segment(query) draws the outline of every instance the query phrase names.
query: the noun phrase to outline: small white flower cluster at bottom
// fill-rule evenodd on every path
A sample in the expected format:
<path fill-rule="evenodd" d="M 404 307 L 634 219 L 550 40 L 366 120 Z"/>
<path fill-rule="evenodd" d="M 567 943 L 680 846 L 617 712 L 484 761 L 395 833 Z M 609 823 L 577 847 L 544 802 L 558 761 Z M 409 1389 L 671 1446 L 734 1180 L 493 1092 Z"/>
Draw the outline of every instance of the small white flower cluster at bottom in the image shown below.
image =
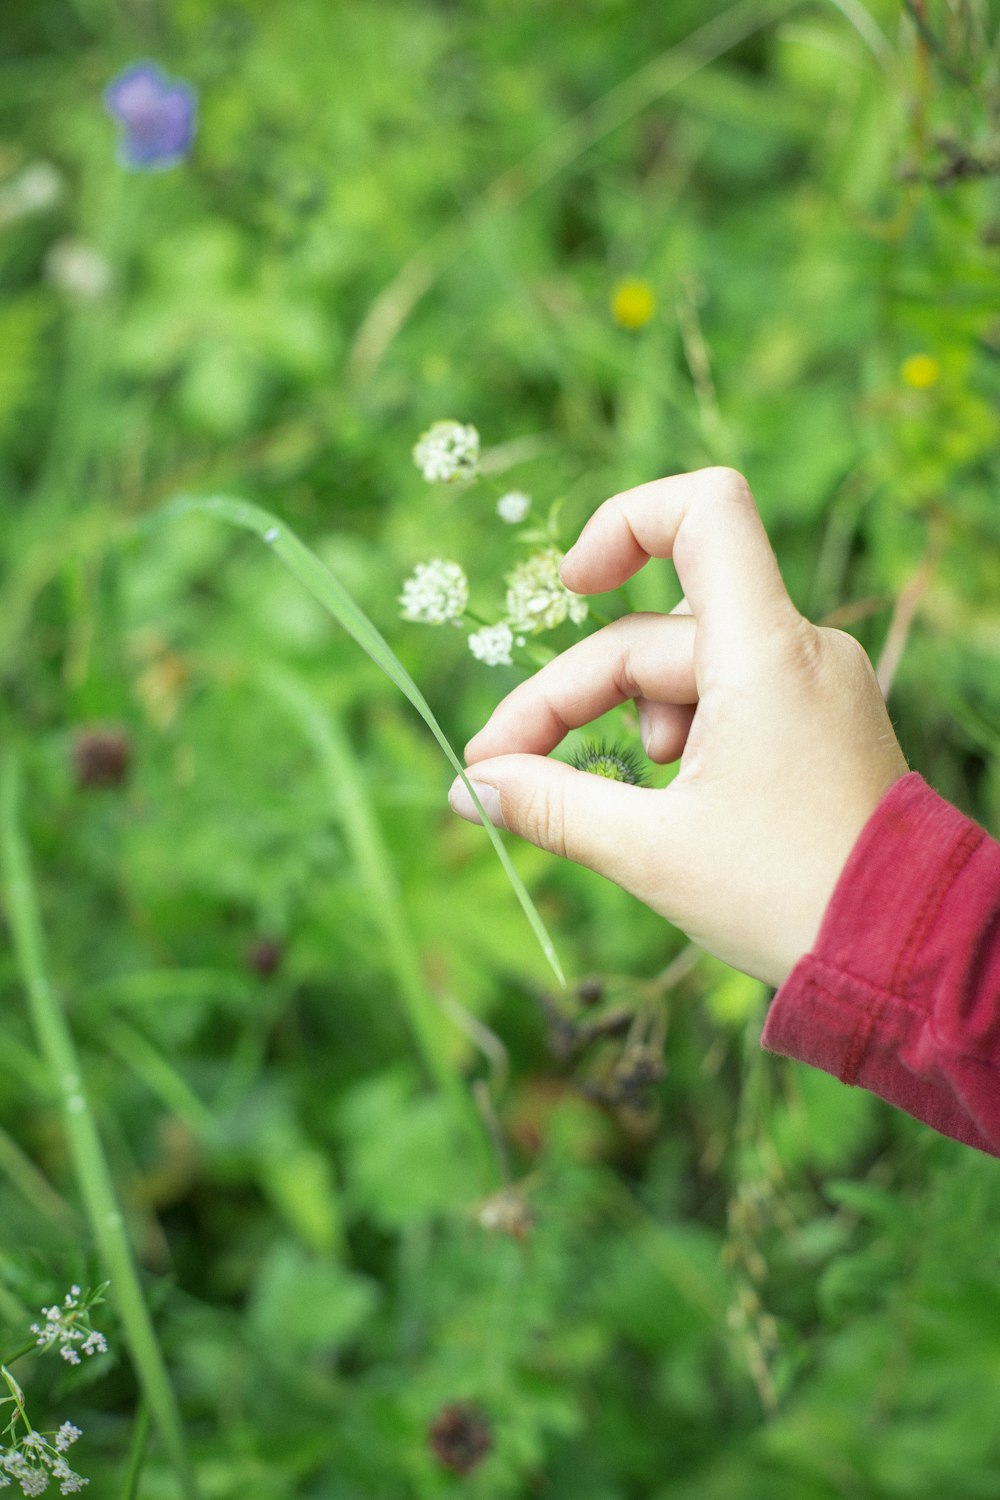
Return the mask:
<path fill-rule="evenodd" d="M 81 1435 L 81 1430 L 69 1422 L 64 1422 L 54 1437 L 54 1441 L 50 1442 L 36 1431 L 30 1431 L 16 1444 L 0 1450 L 0 1489 L 10 1487 L 14 1481 L 19 1485 L 24 1496 L 38 1496 L 45 1493 L 51 1481 L 58 1481 L 60 1495 L 78 1494 L 90 1481 L 71 1469 L 64 1455 L 69 1448 Z"/>

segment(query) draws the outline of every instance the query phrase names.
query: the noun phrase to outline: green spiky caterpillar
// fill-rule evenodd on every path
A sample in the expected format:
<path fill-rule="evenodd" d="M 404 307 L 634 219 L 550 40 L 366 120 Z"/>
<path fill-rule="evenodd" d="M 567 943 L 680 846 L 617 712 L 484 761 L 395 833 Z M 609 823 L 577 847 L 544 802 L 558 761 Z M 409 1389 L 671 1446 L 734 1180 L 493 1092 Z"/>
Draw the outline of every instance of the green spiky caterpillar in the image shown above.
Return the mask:
<path fill-rule="evenodd" d="M 633 785 L 641 786 L 645 784 L 646 777 L 641 758 L 635 751 L 619 745 L 596 741 L 590 741 L 577 748 L 570 757 L 570 764 L 576 769 L 611 780 Z"/>

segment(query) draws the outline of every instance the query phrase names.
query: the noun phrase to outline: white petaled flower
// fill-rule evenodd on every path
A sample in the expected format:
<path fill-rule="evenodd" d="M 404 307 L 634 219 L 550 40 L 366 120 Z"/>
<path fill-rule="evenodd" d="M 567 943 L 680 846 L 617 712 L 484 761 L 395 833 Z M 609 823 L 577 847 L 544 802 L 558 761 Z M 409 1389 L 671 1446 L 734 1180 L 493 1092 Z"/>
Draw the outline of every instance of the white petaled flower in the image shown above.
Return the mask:
<path fill-rule="evenodd" d="M 474 657 L 488 665 L 512 665 L 511 649 L 513 645 L 513 634 L 506 622 L 491 626 L 485 626 L 468 637 L 469 647 Z"/>
<path fill-rule="evenodd" d="M 60 1427 L 53 1444 L 38 1432 L 30 1430 L 17 1442 L 5 1449 L 0 1449 L 0 1488 L 8 1488 L 15 1480 L 24 1496 L 36 1496 L 45 1493 L 51 1480 L 59 1482 L 61 1495 L 77 1493 L 89 1484 L 89 1480 L 74 1471 L 62 1454 L 81 1436 L 81 1431 L 68 1421 Z"/>
<path fill-rule="evenodd" d="M 81 1305 L 81 1289 L 74 1285 L 66 1295 L 61 1306 L 57 1304 L 42 1309 L 45 1324 L 33 1323 L 30 1327 L 31 1333 L 35 1335 L 36 1345 L 42 1349 L 57 1348 L 60 1355 L 67 1363 L 75 1366 L 81 1364 L 81 1354 L 89 1356 L 108 1351 L 104 1334 L 90 1326 L 89 1308 L 94 1300 L 94 1294 L 89 1294 Z"/>
<path fill-rule="evenodd" d="M 588 607 L 585 600 L 566 589 L 557 572 L 563 556 L 557 548 L 551 547 L 533 555 L 517 566 L 507 577 L 506 614 L 512 628 L 517 634 L 528 635 L 555 628 L 568 618 L 575 624 L 581 624 L 587 617 Z"/>
<path fill-rule="evenodd" d="M 399 601 L 403 618 L 413 622 L 430 624 L 459 623 L 468 603 L 469 589 L 466 575 L 459 564 L 441 559 L 433 559 L 417 565 L 412 575 L 405 580 Z"/>
<path fill-rule="evenodd" d="M 505 494 L 497 501 L 496 510 L 501 520 L 508 524 L 515 525 L 524 520 L 531 507 L 531 497 L 522 491 L 513 490 Z"/>
<path fill-rule="evenodd" d="M 478 471 L 480 444 L 479 434 L 474 426 L 451 420 L 443 420 L 434 423 L 420 438 L 413 449 L 414 461 L 428 482 L 448 482 L 473 479 Z"/>
<path fill-rule="evenodd" d="M 77 239 L 63 239 L 54 244 L 46 255 L 44 267 L 47 278 L 63 293 L 82 302 L 97 301 L 109 291 L 112 281 L 111 266 L 101 252 L 87 242 Z"/>

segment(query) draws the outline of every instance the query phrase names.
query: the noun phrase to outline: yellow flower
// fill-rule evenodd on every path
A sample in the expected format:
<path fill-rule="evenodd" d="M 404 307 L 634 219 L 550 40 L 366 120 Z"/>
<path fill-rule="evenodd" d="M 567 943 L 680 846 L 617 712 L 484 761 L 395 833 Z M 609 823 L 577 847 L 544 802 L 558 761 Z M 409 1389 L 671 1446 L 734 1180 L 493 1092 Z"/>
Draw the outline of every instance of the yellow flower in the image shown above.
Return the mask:
<path fill-rule="evenodd" d="M 621 327 L 630 330 L 639 329 L 649 322 L 656 310 L 656 298 L 652 287 L 647 281 L 636 278 L 621 280 L 614 289 L 611 300 L 611 310 L 614 321 Z"/>
<path fill-rule="evenodd" d="M 928 389 L 936 384 L 941 376 L 941 365 L 937 358 L 927 353 L 916 353 L 905 359 L 900 366 L 900 374 L 903 382 L 912 388 L 920 390 Z"/>

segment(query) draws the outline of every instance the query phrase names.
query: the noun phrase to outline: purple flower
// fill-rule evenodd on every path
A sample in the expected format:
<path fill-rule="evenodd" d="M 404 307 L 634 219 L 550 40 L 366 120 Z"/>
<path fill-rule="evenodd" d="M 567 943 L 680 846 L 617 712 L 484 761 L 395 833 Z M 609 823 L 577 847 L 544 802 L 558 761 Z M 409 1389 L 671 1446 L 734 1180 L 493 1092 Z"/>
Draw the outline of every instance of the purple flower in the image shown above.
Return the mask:
<path fill-rule="evenodd" d="M 184 80 L 173 80 L 153 61 L 144 61 L 132 65 L 119 74 L 106 88 L 103 95 L 105 108 L 121 127 L 120 159 L 125 166 L 139 170 L 159 170 L 168 168 L 183 160 L 190 150 L 195 135 L 197 98 L 195 89 Z"/>

